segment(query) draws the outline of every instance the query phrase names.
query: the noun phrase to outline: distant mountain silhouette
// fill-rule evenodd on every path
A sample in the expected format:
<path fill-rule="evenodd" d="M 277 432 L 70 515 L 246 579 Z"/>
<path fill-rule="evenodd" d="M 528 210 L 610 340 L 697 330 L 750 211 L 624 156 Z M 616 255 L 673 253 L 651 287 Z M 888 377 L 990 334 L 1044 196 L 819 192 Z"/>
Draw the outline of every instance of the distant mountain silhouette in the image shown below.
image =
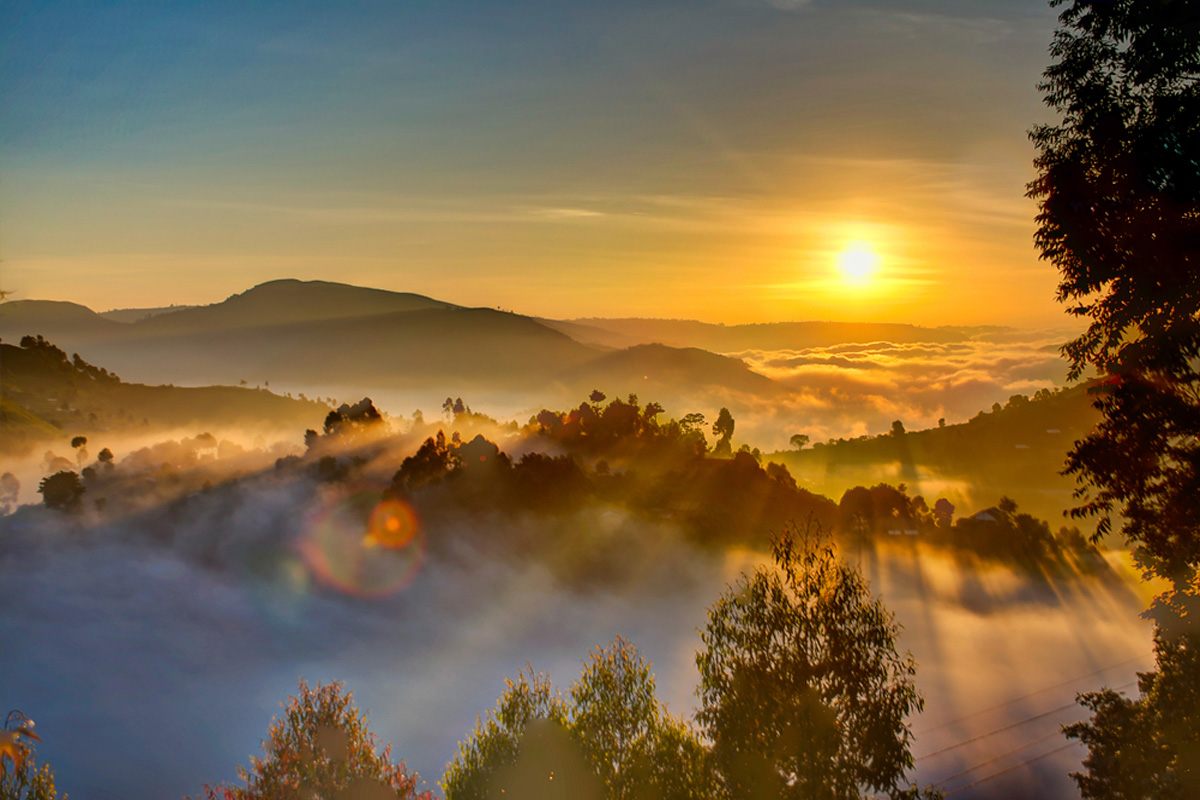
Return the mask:
<path fill-rule="evenodd" d="M 749 350 L 781 350 L 831 346 L 836 344 L 884 341 L 896 343 L 943 343 L 963 341 L 979 335 L 1000 333 L 1006 329 L 994 326 L 929 328 L 899 323 L 859 323 L 814 321 L 724 325 L 685 320 L 634 318 L 585 318 L 572 320 L 546 322 L 584 343 L 616 348 L 622 348 L 640 344 L 659 343 L 675 347 L 696 347 L 715 352 L 728 353 Z"/>
<path fill-rule="evenodd" d="M 51 338 L 107 336 L 114 334 L 122 329 L 122 324 L 104 318 L 86 306 L 70 302 L 39 300 L 17 300 L 0 304 L 0 339 L 15 342 L 27 334 L 41 334 Z"/>
<path fill-rule="evenodd" d="M 140 320 L 134 324 L 140 329 L 139 334 L 171 335 L 352 318 L 434 309 L 450 309 L 458 306 L 415 294 L 394 292 L 323 281 L 304 281 L 286 279 L 267 282 L 213 305 L 193 307 Z"/>
<path fill-rule="evenodd" d="M 600 387 L 617 394 L 637 393 L 648 399 L 670 399 L 673 395 L 703 387 L 715 387 L 762 397 L 772 397 L 787 392 L 786 388 L 772 380 L 753 371 L 741 360 L 720 355 L 696 348 L 678 348 L 657 344 L 636 346 L 599 356 L 566 375 L 568 382 L 579 388 Z"/>
<path fill-rule="evenodd" d="M 545 379 L 595 356 L 596 351 L 522 316 L 491 310 L 448 306 L 395 313 L 247 327 L 152 337 L 127 342 L 107 360 L 127 372 L 153 364 L 155 372 L 176 381 L 236 382 L 243 377 L 253 383 L 268 380 L 302 383 L 400 387 L 423 387 L 518 386 Z"/>
<path fill-rule="evenodd" d="M 599 388 L 611 393 L 639 393 L 665 401 L 731 392 L 771 399 L 786 392 L 786 387 L 719 353 L 825 346 L 849 342 L 949 342 L 1003 329 L 981 328 L 921 328 L 913 325 L 805 322 L 726 326 L 683 320 L 628 319 L 544 320 L 483 308 L 466 308 L 424 296 L 330 282 L 289 280 L 268 281 L 213 305 L 173 309 L 129 309 L 114 321 L 77 304 L 21 300 L 0 305 L 0 337 L 13 343 L 25 335 L 41 335 L 92 362 L 105 364 L 130 380 L 189 385 L 279 382 L 298 386 L 444 390 L 456 394 L 475 389 L 540 394 L 547 403 Z"/>

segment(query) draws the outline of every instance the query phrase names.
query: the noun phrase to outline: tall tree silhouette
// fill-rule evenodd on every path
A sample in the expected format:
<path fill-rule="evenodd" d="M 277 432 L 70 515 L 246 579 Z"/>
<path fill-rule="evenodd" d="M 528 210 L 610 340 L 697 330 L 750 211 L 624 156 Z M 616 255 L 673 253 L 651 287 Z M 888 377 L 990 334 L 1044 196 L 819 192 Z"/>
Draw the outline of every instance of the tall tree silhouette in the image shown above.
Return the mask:
<path fill-rule="evenodd" d="M 1181 603 L 1200 563 L 1200 386 L 1200 151 L 1200 2 L 1193 0 L 1094 2 L 1077 1 L 1062 11 L 1051 49 L 1054 60 L 1040 86 L 1047 104 L 1062 116 L 1059 124 L 1038 126 L 1030 133 L 1038 151 L 1035 163 L 1039 173 L 1028 193 L 1040 203 L 1035 244 L 1060 273 L 1058 299 L 1090 323 L 1084 334 L 1064 346 L 1073 379 L 1093 368 L 1106 379 L 1095 395 L 1103 420 L 1093 433 L 1074 445 L 1066 468 L 1079 482 L 1077 516 L 1098 515 L 1097 537 L 1112 529 L 1112 513 L 1121 513 L 1120 531 L 1135 544 L 1139 563 L 1178 588 L 1165 604 Z"/>
<path fill-rule="evenodd" d="M 1061 115 L 1061 122 L 1033 129 L 1038 177 L 1028 188 L 1040 209 L 1035 240 L 1043 256 L 1059 269 L 1058 299 L 1090 323 L 1085 333 L 1064 347 L 1073 380 L 1094 368 L 1101 378 L 1094 405 L 1104 415 L 1099 425 L 1069 452 L 1066 471 L 1078 480 L 1076 516 L 1098 516 L 1096 538 L 1113 529 L 1113 513 L 1121 515 L 1119 526 L 1143 570 L 1172 584 L 1152 609 L 1159 623 L 1158 672 L 1142 675 L 1140 699 L 1131 702 L 1109 691 L 1084 697 L 1093 719 L 1068 730 L 1090 747 L 1085 772 L 1074 776 L 1084 798 L 1200 797 L 1197 720 L 1200 716 L 1200 603 L 1196 596 L 1200 559 L 1200 239 L 1200 0 L 1123 0 L 1104 2 L 1052 0 L 1051 6 L 1064 6 L 1050 52 L 1055 59 L 1040 86 L 1047 104 Z"/>

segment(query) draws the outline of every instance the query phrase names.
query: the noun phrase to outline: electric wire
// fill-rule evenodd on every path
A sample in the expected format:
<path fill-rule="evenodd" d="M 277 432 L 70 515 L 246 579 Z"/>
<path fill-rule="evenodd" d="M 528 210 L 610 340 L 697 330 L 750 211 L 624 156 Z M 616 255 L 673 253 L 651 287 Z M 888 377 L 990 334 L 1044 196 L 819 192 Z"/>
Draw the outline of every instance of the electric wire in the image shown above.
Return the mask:
<path fill-rule="evenodd" d="M 1078 741 L 1071 741 L 1066 744 L 1048 752 L 1019 763 L 960 787 L 946 793 L 946 797 L 948 797 L 1008 773 L 1019 768 L 1023 767 L 1054 755 L 1082 743 Z"/>
<path fill-rule="evenodd" d="M 915 732 L 914 735 L 920 736 L 963 721 L 982 714 L 999 709 L 1017 702 L 1031 698 L 1049 691 L 1073 684 L 1082 679 L 1092 677 L 1108 671 L 1145 658 L 1153 653 L 1145 653 L 1099 669 L 1087 674 L 1078 676 L 1058 684 L 1038 690 L 1029 694 L 1016 698 L 979 710 L 958 718 Z"/>
<path fill-rule="evenodd" d="M 959 772 L 934 782 L 935 785 L 942 785 L 968 774 L 976 770 L 1026 749 L 1035 745 L 1053 738 L 1062 736 L 1062 731 L 1052 731 L 1052 732 L 1004 753 L 993 757 L 985 761 L 981 762 Z"/>
<path fill-rule="evenodd" d="M 914 761 L 920 761 L 928 759 L 991 736 L 1055 714 L 1071 708 L 1079 707 L 1075 701 L 1018 721 L 996 729 L 950 745 L 940 749 L 915 758 Z M 1115 691 L 1133 686 L 1137 681 L 1133 681 L 1114 688 Z"/>

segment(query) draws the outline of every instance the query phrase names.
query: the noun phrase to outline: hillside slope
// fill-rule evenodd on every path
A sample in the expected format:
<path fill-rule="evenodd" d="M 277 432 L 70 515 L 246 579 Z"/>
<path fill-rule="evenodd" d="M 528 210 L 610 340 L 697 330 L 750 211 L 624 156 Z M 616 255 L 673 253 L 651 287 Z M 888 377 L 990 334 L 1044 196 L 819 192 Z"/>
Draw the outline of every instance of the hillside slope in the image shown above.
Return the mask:
<path fill-rule="evenodd" d="M 931 505 L 936 497 L 945 497 L 967 514 L 995 503 L 1001 495 L 1012 496 L 1026 510 L 1053 523 L 1063 519 L 1062 512 L 1072 506 L 1073 479 L 1060 474 L 1066 454 L 1074 442 L 1090 432 L 1099 419 L 1099 412 L 1092 408 L 1087 386 L 1080 385 L 1033 400 L 1017 401 L 998 411 L 980 413 L 968 423 L 905 433 L 819 444 L 815 447 L 772 454 L 768 458 L 785 463 L 806 487 L 836 499 L 854 485 L 872 486 L 881 482 L 906 483 L 910 494 L 923 494 Z"/>
<path fill-rule="evenodd" d="M 152 386 L 122 382 L 116 375 L 78 358 L 70 359 L 61 349 L 44 340 L 18 346 L 0 343 L 0 451 L 11 454 L 27 452 L 40 443 L 81 435 L 90 436 L 99 431 L 132 432 L 192 425 L 200 428 L 251 425 L 280 429 L 295 429 L 300 435 L 307 427 L 319 427 L 329 408 L 322 403 L 280 396 L 267 391 L 231 386 L 192 387 Z"/>

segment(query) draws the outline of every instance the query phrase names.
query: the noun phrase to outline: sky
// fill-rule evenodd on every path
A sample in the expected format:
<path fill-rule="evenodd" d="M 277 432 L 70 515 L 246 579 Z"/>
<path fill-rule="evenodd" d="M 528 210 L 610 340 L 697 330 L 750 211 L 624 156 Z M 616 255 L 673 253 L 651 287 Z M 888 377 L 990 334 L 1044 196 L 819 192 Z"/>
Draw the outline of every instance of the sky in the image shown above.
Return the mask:
<path fill-rule="evenodd" d="M 1063 325 L 1069 319 L 1054 301 L 1056 273 L 1033 249 L 1035 204 L 1023 195 L 1034 174 L 1028 128 L 1052 120 L 1036 89 L 1056 20 L 1046 3 L 1009 0 L 690 0 L 379 2 L 10 2 L 0 5 L 0 286 L 14 299 L 66 299 L 98 309 L 212 303 L 276 277 L 334 280 L 550 317 L 619 316 L 682 317 L 729 323 L 819 319 L 947 324 Z"/>

